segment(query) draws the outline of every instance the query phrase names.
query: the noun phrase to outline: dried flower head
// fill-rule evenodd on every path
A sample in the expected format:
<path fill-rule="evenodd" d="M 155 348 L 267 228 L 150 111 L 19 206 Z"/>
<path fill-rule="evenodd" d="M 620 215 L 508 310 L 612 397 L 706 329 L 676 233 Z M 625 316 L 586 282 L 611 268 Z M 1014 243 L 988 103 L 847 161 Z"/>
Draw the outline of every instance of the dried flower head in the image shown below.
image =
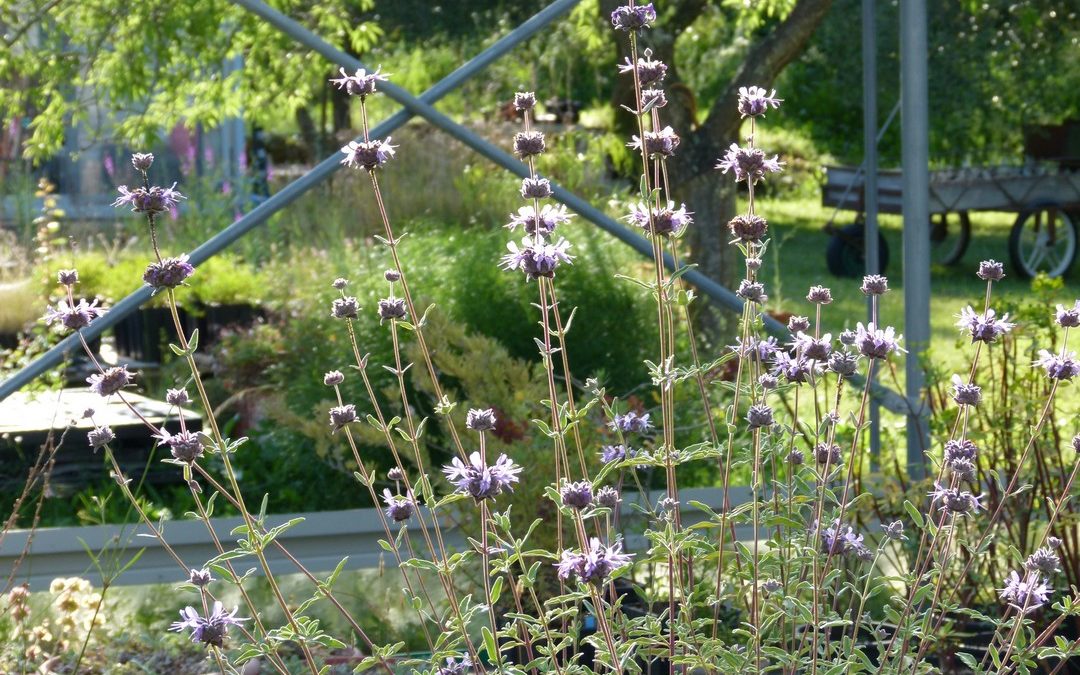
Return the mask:
<path fill-rule="evenodd" d="M 812 303 L 823 305 L 830 304 L 832 301 L 831 289 L 821 286 L 811 286 L 807 295 L 807 300 Z"/>
<path fill-rule="evenodd" d="M 977 406 L 981 400 L 981 387 L 972 383 L 964 382 L 959 375 L 954 374 L 952 378 L 953 390 L 953 397 L 958 405 Z"/>
<path fill-rule="evenodd" d="M 513 485 L 519 481 L 518 475 L 523 469 L 502 453 L 492 466 L 485 465 L 479 452 L 473 452 L 469 457 L 468 463 L 463 462 L 459 457 L 454 457 L 449 465 L 442 469 L 457 491 L 470 496 L 478 503 L 486 499 L 491 499 L 506 491 L 513 491 Z"/>
<path fill-rule="evenodd" d="M 1056 549 L 1060 548 L 1063 544 L 1063 540 L 1055 536 L 1051 536 L 1046 540 L 1051 549 Z"/>
<path fill-rule="evenodd" d="M 71 287 L 77 284 L 79 280 L 77 269 L 69 269 L 67 270 L 60 270 L 57 275 L 58 283 L 63 286 Z"/>
<path fill-rule="evenodd" d="M 349 283 L 348 279 L 342 278 L 336 278 L 331 285 L 334 289 L 338 290 L 342 290 L 347 287 Z"/>
<path fill-rule="evenodd" d="M 573 259 L 567 252 L 570 245 L 566 240 L 562 239 L 555 243 L 549 243 L 537 238 L 525 236 L 520 248 L 513 242 L 509 242 L 507 247 L 510 252 L 502 257 L 500 261 L 500 267 L 505 270 L 518 270 L 524 272 L 528 281 L 542 277 L 554 277 L 556 268 L 562 263 L 571 264 Z"/>
<path fill-rule="evenodd" d="M 343 405 L 334 407 L 329 410 L 330 425 L 333 433 L 356 421 L 357 415 L 355 405 L 351 404 L 345 404 Z"/>
<path fill-rule="evenodd" d="M 590 539 L 588 552 L 563 551 L 560 562 L 556 564 L 559 578 L 565 581 L 576 578 L 584 583 L 602 585 L 606 582 L 613 572 L 631 562 L 631 556 L 623 553 L 621 549 L 621 543 L 617 542 L 609 547 L 604 545 L 595 537 Z"/>
<path fill-rule="evenodd" d="M 127 369 L 126 365 L 122 365 L 117 367 L 111 367 L 106 369 L 102 372 L 93 374 L 87 378 L 90 390 L 100 396 L 107 397 L 118 392 L 122 389 L 130 384 L 133 376 Z"/>
<path fill-rule="evenodd" d="M 195 272 L 195 268 L 188 261 L 188 256 L 185 254 L 178 257 L 169 257 L 149 263 L 143 274 L 144 283 L 156 290 L 178 287 Z"/>
<path fill-rule="evenodd" d="M 343 373 L 337 370 L 333 370 L 326 373 L 323 381 L 325 386 L 335 386 L 339 385 L 344 381 L 344 377 Z"/>
<path fill-rule="evenodd" d="M 855 331 L 850 329 L 846 329 L 840 333 L 838 338 L 842 345 L 849 347 L 855 346 L 857 335 Z"/>
<path fill-rule="evenodd" d="M 881 275 L 866 275 L 863 279 L 860 289 L 864 295 L 873 296 L 881 296 L 889 291 L 887 278 Z"/>
<path fill-rule="evenodd" d="M 545 136 L 542 132 L 535 130 L 517 132 L 514 137 L 514 141 L 513 145 L 515 154 L 517 154 L 519 158 L 524 159 L 542 154 L 546 148 Z"/>
<path fill-rule="evenodd" d="M 77 303 L 71 304 L 64 300 L 60 300 L 55 307 L 47 307 L 44 320 L 47 325 L 57 323 L 66 329 L 75 331 L 88 326 L 96 318 L 105 314 L 106 310 L 98 306 L 98 300 L 87 303 L 85 299 L 80 299 Z"/>
<path fill-rule="evenodd" d="M 663 62 L 652 59 L 652 50 L 646 49 L 643 57 L 638 57 L 637 64 L 638 84 L 643 88 L 653 84 L 661 82 L 666 76 L 668 68 Z M 632 73 L 635 68 L 635 64 L 631 61 L 629 57 L 625 57 L 624 62 L 618 66 L 620 74 Z"/>
<path fill-rule="evenodd" d="M 860 357 L 859 354 L 842 350 L 837 350 L 829 354 L 828 361 L 828 370 L 838 375 L 848 377 L 852 375 L 857 371 Z"/>
<path fill-rule="evenodd" d="M 1005 276 L 1003 263 L 991 259 L 980 262 L 977 273 L 978 277 L 983 280 L 992 282 L 1001 280 Z"/>
<path fill-rule="evenodd" d="M 387 471 L 387 478 L 392 481 L 399 482 L 405 480 L 405 474 L 403 470 L 399 467 L 393 467 Z"/>
<path fill-rule="evenodd" d="M 545 178 L 527 177 L 522 180 L 520 191 L 522 199 L 544 199 L 550 197 L 553 192 L 550 181 Z"/>
<path fill-rule="evenodd" d="M 759 386 L 765 391 L 775 390 L 779 384 L 777 376 L 767 373 L 765 373 L 759 376 L 758 381 Z"/>
<path fill-rule="evenodd" d="M 740 283 L 736 293 L 739 297 L 749 302 L 760 304 L 767 302 L 768 296 L 765 292 L 765 286 L 761 283 L 747 279 L 743 279 Z"/>
<path fill-rule="evenodd" d="M 546 237 L 552 234 L 559 225 L 570 221 L 573 215 L 567 212 L 566 208 L 563 204 L 555 205 L 546 204 L 541 209 L 538 218 L 534 206 L 528 205 L 519 208 L 517 214 L 510 214 L 510 222 L 505 226 L 509 229 L 514 230 L 519 226 L 523 226 L 525 233 L 530 236 L 536 236 L 537 232 Z"/>
<path fill-rule="evenodd" d="M 490 408 L 484 409 L 471 409 L 467 412 L 466 419 L 466 427 L 472 430 L 481 432 L 494 430 L 496 425 L 496 417 L 494 409 Z"/>
<path fill-rule="evenodd" d="M 359 96 L 363 98 L 376 92 L 377 82 L 388 80 L 388 75 L 381 74 L 381 66 L 370 72 L 363 68 L 358 69 L 352 76 L 343 68 L 338 69 L 342 77 L 329 80 L 340 89 L 344 90 L 350 95 Z"/>
<path fill-rule="evenodd" d="M 213 580 L 211 573 L 208 569 L 203 568 L 198 570 L 194 569 L 190 569 L 189 574 L 189 583 L 201 588 L 210 584 Z"/>
<path fill-rule="evenodd" d="M 638 30 L 651 27 L 652 23 L 656 21 L 657 15 L 652 2 L 637 6 L 619 6 L 611 13 L 611 23 L 615 29 L 625 31 Z"/>
<path fill-rule="evenodd" d="M 392 138 L 388 136 L 385 140 L 374 139 L 367 141 L 351 141 L 340 150 L 345 156 L 340 163 L 353 168 L 361 168 L 370 172 L 384 165 L 395 156 L 395 146 L 390 144 Z"/>
<path fill-rule="evenodd" d="M 643 112 L 651 110 L 655 108 L 661 108 L 666 106 L 668 102 L 665 91 L 660 88 L 652 88 L 650 89 L 643 89 L 641 93 L 640 106 L 640 110 Z"/>
<path fill-rule="evenodd" d="M 110 443 L 115 439 L 115 435 L 109 426 L 103 425 L 88 432 L 88 442 L 92 449 L 96 450 Z"/>
<path fill-rule="evenodd" d="M 816 444 L 814 452 L 815 459 L 818 464 L 823 466 L 827 464 L 828 466 L 833 467 L 839 465 L 842 459 L 842 452 L 839 444 L 828 444 L 823 442 Z"/>
<path fill-rule="evenodd" d="M 249 619 L 236 617 L 237 607 L 231 612 L 226 612 L 220 601 L 215 601 L 209 617 L 203 619 L 194 608 L 189 606 L 180 611 L 182 621 L 174 622 L 170 627 L 170 631 L 182 631 L 186 629 L 191 629 L 191 641 L 222 648 L 230 625 L 238 625 Z"/>
<path fill-rule="evenodd" d="M 535 106 L 537 102 L 536 97 L 534 92 L 518 92 L 514 94 L 513 104 L 516 110 L 523 111 L 532 110 Z"/>
<path fill-rule="evenodd" d="M 805 461 L 805 453 L 800 449 L 795 448 L 790 451 L 787 456 L 787 461 L 794 466 L 802 465 Z"/>
<path fill-rule="evenodd" d="M 150 169 L 155 159 L 153 153 L 134 153 L 131 158 L 131 163 L 134 168 L 141 173 L 144 173 Z"/>
<path fill-rule="evenodd" d="M 569 483 L 562 486 L 560 493 L 563 505 L 579 510 L 586 508 L 593 502 L 593 495 L 592 486 L 589 481 L 583 480 L 577 482 Z"/>
<path fill-rule="evenodd" d="M 974 481 L 977 473 L 976 465 L 971 460 L 965 459 L 955 459 L 948 463 L 948 467 L 958 481 Z"/>
<path fill-rule="evenodd" d="M 181 406 L 189 404 L 191 400 L 186 389 L 182 388 L 177 389 L 168 389 L 165 398 L 167 403 L 172 406 Z"/>
<path fill-rule="evenodd" d="M 621 498 L 618 490 L 611 486 L 605 486 L 596 491 L 595 500 L 599 506 L 611 509 L 616 509 L 621 501 Z"/>
<path fill-rule="evenodd" d="M 760 257 L 749 257 L 745 259 L 745 264 L 748 271 L 755 272 L 759 270 L 762 265 L 762 261 Z"/>
<path fill-rule="evenodd" d="M 777 154 L 770 158 L 760 149 L 751 147 L 743 148 L 733 142 L 723 157 L 719 159 L 715 168 L 720 170 L 725 174 L 731 171 L 734 175 L 737 182 L 746 181 L 754 183 L 765 178 L 766 174 L 780 172 L 784 163 L 779 161 Z"/>
<path fill-rule="evenodd" d="M 882 528 L 886 537 L 894 541 L 906 540 L 907 538 L 904 533 L 904 523 L 898 519 L 888 524 L 883 524 Z"/>
<path fill-rule="evenodd" d="M 358 313 L 360 306 L 356 297 L 350 296 L 332 299 L 331 316 L 337 319 L 354 319 L 358 317 Z"/>
<path fill-rule="evenodd" d="M 384 489 L 382 498 L 386 505 L 385 514 L 392 520 L 397 523 L 401 523 L 410 519 L 414 513 L 416 508 L 414 501 L 406 496 L 398 494 L 392 494 L 389 489 Z"/>
<path fill-rule="evenodd" d="M 676 210 L 674 202 L 668 201 L 666 207 L 660 208 L 642 202 L 632 205 L 631 212 L 624 218 L 630 223 L 644 230 L 646 235 L 677 236 L 693 221 L 691 212 L 687 212 L 685 204 L 683 204 Z"/>
<path fill-rule="evenodd" d="M 1061 562 L 1059 556 L 1052 547 L 1044 547 L 1038 549 L 1025 560 L 1024 567 L 1028 572 L 1037 572 L 1048 576 L 1061 571 Z"/>
<path fill-rule="evenodd" d="M 383 272 L 384 280 L 393 283 L 400 281 L 401 277 L 401 273 L 395 269 L 388 269 Z"/>
<path fill-rule="evenodd" d="M 389 320 L 399 320 L 405 318 L 407 311 L 405 300 L 401 298 L 385 298 L 378 301 L 378 314 L 380 318 L 380 323 Z"/>
<path fill-rule="evenodd" d="M 810 322 L 809 317 L 793 315 L 788 320 L 787 327 L 790 332 L 794 334 L 805 332 L 810 329 Z"/>
<path fill-rule="evenodd" d="M 769 91 L 757 86 L 740 87 L 738 94 L 738 110 L 742 117 L 752 117 L 763 116 L 770 106 L 774 109 L 779 108 L 782 100 L 775 97 L 775 90 Z"/>
<path fill-rule="evenodd" d="M 752 214 L 746 214 L 744 215 L 738 215 L 729 221 L 728 226 L 733 238 L 730 243 L 747 243 L 760 244 L 767 232 L 768 226 L 766 219 L 762 217 Z"/>
<path fill-rule="evenodd" d="M 659 131 L 645 131 L 644 136 L 644 151 L 650 158 L 668 158 L 674 155 L 681 142 L 680 136 L 668 125 Z M 642 150 L 642 144 L 641 137 L 634 135 L 628 146 L 638 151 Z"/>

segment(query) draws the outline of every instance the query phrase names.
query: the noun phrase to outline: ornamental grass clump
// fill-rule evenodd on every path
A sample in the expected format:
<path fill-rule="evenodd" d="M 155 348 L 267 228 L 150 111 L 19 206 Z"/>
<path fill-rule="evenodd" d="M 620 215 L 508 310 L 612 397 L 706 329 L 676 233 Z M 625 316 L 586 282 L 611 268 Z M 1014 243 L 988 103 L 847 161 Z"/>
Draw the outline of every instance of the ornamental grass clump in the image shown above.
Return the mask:
<path fill-rule="evenodd" d="M 733 103 L 745 120 L 745 136 L 715 159 L 718 177 L 745 191 L 745 210 L 726 223 L 741 264 L 736 294 L 743 302 L 734 343 L 710 359 L 701 354 L 690 311 L 696 295 L 683 282 L 681 235 L 698 224 L 669 181 L 669 163 L 681 161 L 679 132 L 664 121 L 667 67 L 643 47 L 658 16 L 654 6 L 631 3 L 612 12 L 610 22 L 631 53 L 617 73 L 632 81 L 636 133 L 626 142 L 640 160 L 636 190 L 623 217 L 648 243 L 654 260 L 645 278 L 628 278 L 655 306 L 656 340 L 647 383 L 627 400 L 611 395 L 591 373 L 574 374 L 566 339 L 576 315 L 559 301 L 565 270 L 575 262 L 566 226 L 574 214 L 550 200 L 559 192 L 557 177 L 540 175 L 548 146 L 531 91 L 513 95 L 523 128 L 503 143 L 523 161 L 522 206 L 506 222 L 508 254 L 491 262 L 535 294 L 539 418 L 524 432 L 546 448 L 543 466 L 527 465 L 499 432 L 506 419 L 492 400 L 459 405 L 461 390 L 437 361 L 437 308 L 423 307 L 409 271 L 424 261 L 404 259 L 380 181 L 395 147 L 371 134 L 367 106 L 388 76 L 363 70 L 331 81 L 358 101 L 363 135 L 342 148 L 342 165 L 362 172 L 380 216 L 385 289 L 372 303 L 350 294 L 348 279 L 327 279 L 323 306 L 342 338 L 323 347 L 339 359 L 322 378 L 327 398 L 317 423 L 354 460 L 357 504 L 373 504 L 384 536 L 380 544 L 401 583 L 404 606 L 417 616 L 430 657 L 407 659 L 400 644 L 377 645 L 334 588 L 336 575 L 320 579 L 287 550 L 279 535 L 298 521 L 269 529 L 232 461 L 247 439 L 228 437 L 208 399 L 197 355 L 198 332 L 185 333 L 176 305 L 176 287 L 199 282 L 199 270 L 182 254 L 164 257 L 158 247 L 156 216 L 184 199 L 177 189 L 149 185 L 150 155 L 132 158 L 142 187 L 121 187 L 117 203 L 144 216 L 154 251 L 143 280 L 165 298 L 177 332 L 173 350 L 188 369 L 189 385 L 164 393 L 175 411 L 199 408 L 204 420 L 202 431 L 189 430 L 181 413 L 165 426 L 145 422 L 188 488 L 217 556 L 209 560 L 184 560 L 146 509 L 113 454 L 114 434 L 90 416 L 89 446 L 102 452 L 119 489 L 177 566 L 176 630 L 205 647 L 215 668 L 227 673 L 258 657 L 266 669 L 288 674 L 292 653 L 312 675 L 324 672 L 326 653 L 349 644 L 364 652 L 358 671 L 401 665 L 423 673 L 735 672 L 740 673 L 923 673 L 943 670 L 948 630 L 962 620 L 984 621 L 993 637 L 982 649 L 956 652 L 967 669 L 988 673 L 1029 672 L 1038 661 L 1052 668 L 1080 652 L 1078 644 L 1054 639 L 1064 621 L 1078 616 L 1075 593 L 1062 581 L 1076 538 L 1072 496 L 1080 439 L 1057 451 L 1057 464 L 1042 461 L 1057 393 L 1080 373 L 1068 336 L 1080 323 L 1080 304 L 1055 308 L 1052 341 L 1015 350 L 1021 319 L 991 306 L 993 285 L 1005 276 L 1003 264 L 984 260 L 976 275 L 987 283 L 982 309 L 962 308 L 957 326 L 971 350 L 971 366 L 953 377 L 939 404 L 949 415 L 926 452 L 927 479 L 896 473 L 887 491 L 905 495 L 895 517 L 869 469 L 866 433 L 876 374 L 891 373 L 907 354 L 902 334 L 881 322 L 881 304 L 891 298 L 886 277 L 867 275 L 859 288 L 869 299 L 869 317 L 836 336 L 823 328 L 833 291 L 814 284 L 784 330 L 768 335 L 769 288 L 760 273 L 774 232 L 759 197 L 760 185 L 785 164 L 758 145 L 758 126 L 784 109 L 775 91 L 747 83 Z M 1001 395 L 992 372 L 1006 361 L 1040 379 L 1036 412 L 1008 463 L 989 463 L 976 431 L 982 412 Z M 995 547 L 1035 470 L 1060 474 L 1045 492 L 1045 508 L 1017 546 Z M 45 314 L 46 323 L 79 333 L 107 311 L 75 296 L 78 273 L 67 269 L 58 276 L 67 297 Z M 94 361 L 91 390 L 138 413 L 126 394 L 137 373 Z M 680 495 L 679 478 L 706 465 L 716 468 L 722 500 L 713 506 Z M 309 601 L 287 602 L 267 560 L 268 552 L 280 553 L 310 585 Z M 210 523 L 215 501 L 227 503 L 242 515 L 235 541 L 224 541 Z M 238 570 L 252 567 L 266 575 L 276 612 L 255 604 Z M 380 364 L 361 345 L 359 325 L 386 331 L 393 350 Z M 315 604 L 330 606 L 349 626 L 348 634 L 330 635 L 310 614 Z M 361 449 L 361 432 L 380 440 L 393 464 L 385 475 Z M 543 504 L 520 499 L 523 485 L 545 480 Z M 455 521 L 467 536 L 453 547 L 448 528 Z M 542 526 L 554 530 L 554 544 L 538 543 Z M 240 605 L 227 612 L 222 596 L 227 591 Z"/>

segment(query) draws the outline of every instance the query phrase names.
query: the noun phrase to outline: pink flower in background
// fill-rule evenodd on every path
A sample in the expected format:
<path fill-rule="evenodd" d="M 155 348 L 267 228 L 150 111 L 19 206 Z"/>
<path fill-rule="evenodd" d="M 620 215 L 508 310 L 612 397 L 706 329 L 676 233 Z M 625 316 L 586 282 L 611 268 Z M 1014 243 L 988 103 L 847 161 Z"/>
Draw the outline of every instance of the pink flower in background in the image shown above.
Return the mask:
<path fill-rule="evenodd" d="M 105 155 L 103 162 L 103 167 L 108 177 L 113 178 L 115 171 L 115 165 L 111 155 Z"/>

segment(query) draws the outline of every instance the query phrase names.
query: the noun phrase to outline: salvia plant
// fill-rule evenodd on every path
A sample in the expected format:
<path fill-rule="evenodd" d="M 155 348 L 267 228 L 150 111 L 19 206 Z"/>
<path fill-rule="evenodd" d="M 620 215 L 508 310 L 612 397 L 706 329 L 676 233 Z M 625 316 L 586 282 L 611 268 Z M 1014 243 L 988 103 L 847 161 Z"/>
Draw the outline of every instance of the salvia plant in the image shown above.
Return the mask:
<path fill-rule="evenodd" d="M 331 82 L 359 100 L 364 136 L 342 149 L 342 163 L 367 175 L 383 226 L 385 298 L 363 308 L 344 278 L 327 281 L 334 295 L 326 310 L 338 322 L 349 349 L 323 381 L 337 403 L 326 411 L 326 431 L 351 451 L 358 485 L 379 508 L 383 541 L 432 657 L 403 662 L 416 673 L 646 672 L 913 673 L 937 671 L 948 631 L 968 620 L 986 628 L 985 645 L 957 653 L 964 668 L 978 673 L 1059 672 L 1080 647 L 1058 633 L 1077 610 L 1077 591 L 1062 584 L 1062 550 L 1076 546 L 1075 521 L 1059 518 L 1073 490 L 1080 435 L 1059 455 L 1061 492 L 1046 495 L 1046 517 L 1032 524 L 1020 546 L 996 547 L 1009 501 L 1020 499 L 1059 394 L 1080 372 L 1068 335 L 1080 324 L 1080 304 L 1057 307 L 1055 346 L 1010 353 L 1046 384 L 1036 413 L 1008 466 L 986 466 L 968 428 L 991 384 L 976 376 L 1017 325 L 993 308 L 993 288 L 1006 272 L 992 259 L 978 265 L 986 289 L 982 307 L 961 310 L 958 326 L 971 345 L 969 370 L 953 378 L 945 406 L 956 412 L 942 439 L 926 453 L 929 486 L 903 500 L 902 519 L 872 523 L 875 484 L 866 480 L 864 437 L 874 376 L 905 354 L 903 337 L 877 318 L 889 290 L 887 278 L 867 275 L 860 286 L 872 306 L 870 320 L 834 337 L 821 329 L 833 295 L 824 285 L 808 289 L 805 316 L 792 317 L 786 336 L 767 336 L 762 318 L 769 291 L 759 274 L 769 243 L 769 226 L 755 192 L 784 163 L 757 145 L 757 127 L 782 106 L 774 91 L 751 85 L 740 90 L 737 104 L 750 132 L 717 159 L 718 178 L 745 186 L 746 210 L 727 223 L 745 271 L 736 291 L 744 303 L 734 344 L 709 362 L 699 353 L 689 314 L 694 292 L 661 263 L 667 255 L 678 263 L 680 236 L 695 224 L 688 206 L 673 200 L 667 163 L 679 153 L 680 136 L 664 122 L 666 66 L 641 45 L 657 17 L 653 5 L 631 3 L 612 12 L 611 25 L 630 45 L 619 73 L 633 81 L 636 133 L 628 144 L 640 157 L 640 185 L 624 219 L 650 240 L 655 262 L 647 280 L 630 279 L 655 301 L 658 343 L 648 365 L 656 405 L 647 411 L 611 397 L 595 379 L 576 387 L 565 344 L 574 314 L 559 304 L 559 273 L 576 259 L 563 227 L 572 215 L 553 200 L 553 183 L 537 171 L 546 136 L 535 125 L 536 95 L 520 91 L 512 100 L 523 122 L 511 145 L 529 169 L 519 188 L 524 205 L 509 217 L 507 253 L 496 264 L 536 290 L 538 361 L 546 375 L 545 415 L 530 432 L 548 441 L 556 480 L 545 489 L 558 522 L 555 547 L 540 547 L 509 516 L 536 506 L 513 503 L 525 467 L 488 446 L 499 417 L 493 408 L 458 409 L 429 349 L 429 308 L 420 308 L 380 184 L 381 169 L 396 156 L 391 140 L 370 137 L 367 103 L 389 76 L 379 71 L 343 72 Z M 334 590 L 336 575 L 316 576 L 279 541 L 286 525 L 267 526 L 265 501 L 254 509 L 232 464 L 246 439 L 228 437 L 213 413 L 197 360 L 198 333 L 185 334 L 177 312 L 174 289 L 198 275 L 186 255 L 165 256 L 158 246 L 158 219 L 185 198 L 176 188 L 150 185 L 151 154 L 132 157 L 139 184 L 120 187 L 116 204 L 144 215 L 155 251 L 142 279 L 166 298 L 176 326 L 175 354 L 191 368 L 187 387 L 167 391 L 165 400 L 177 410 L 198 407 L 205 416 L 202 431 L 189 430 L 182 414 L 161 427 L 144 420 L 190 489 L 196 512 L 218 554 L 211 560 L 182 560 L 133 492 L 111 449 L 115 434 L 104 424 L 89 432 L 88 445 L 103 452 L 118 486 L 177 565 L 179 619 L 170 628 L 203 645 L 221 672 L 234 672 L 254 657 L 281 674 L 290 670 L 288 654 L 300 653 L 306 671 L 324 673 L 318 654 L 353 643 L 367 656 L 356 670 L 400 668 L 403 644 L 376 645 Z M 44 321 L 79 334 L 106 310 L 76 296 L 78 273 L 63 269 L 58 278 L 67 298 L 48 310 Z M 724 499 L 718 509 L 679 497 L 680 467 L 709 462 L 718 468 Z M 139 413 L 125 393 L 137 374 L 97 362 L 90 389 Z M 268 554 L 283 555 L 310 584 L 311 598 L 297 605 L 287 602 L 268 564 Z M 357 338 L 357 322 L 377 322 L 391 335 L 393 362 L 372 364 Z M 357 443 L 358 425 L 375 428 L 394 459 L 389 474 L 377 477 Z M 265 576 L 284 623 L 270 626 L 245 586 L 251 561 Z M 419 417 L 405 373 L 413 366 L 427 373 L 436 418 Z M 446 516 L 452 507 L 480 533 L 456 551 L 447 544 Z M 244 523 L 227 542 L 209 524 L 215 505 L 224 502 L 240 513 Z M 351 633 L 330 636 L 309 613 L 316 602 L 340 612 Z M 368 376 L 371 368 L 386 368 L 396 380 L 394 416 Z M 424 439 L 438 428 L 453 454 L 446 466 L 431 466 Z M 705 423 L 688 432 L 676 428 L 676 401 L 693 402 Z M 586 448 L 582 430 L 604 426 L 614 443 Z M 661 476 L 662 493 L 651 495 L 640 477 L 647 470 Z M 345 380 L 358 380 L 366 400 L 345 400 Z M 960 592 L 969 578 L 986 584 L 978 599 Z M 1002 578 L 980 577 L 992 559 Z M 228 589 L 242 604 L 228 607 L 221 599 Z M 734 374 L 726 381 L 712 377 L 723 366 Z M 640 533 L 631 549 L 623 533 Z"/>

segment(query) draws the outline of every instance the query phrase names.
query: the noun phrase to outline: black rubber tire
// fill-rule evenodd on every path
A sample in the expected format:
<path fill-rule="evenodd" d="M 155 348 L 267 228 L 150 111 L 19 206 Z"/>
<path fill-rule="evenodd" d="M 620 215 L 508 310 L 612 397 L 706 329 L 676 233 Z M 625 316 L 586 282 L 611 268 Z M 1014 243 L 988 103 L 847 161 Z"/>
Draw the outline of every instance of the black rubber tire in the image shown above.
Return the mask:
<path fill-rule="evenodd" d="M 1038 267 L 1033 269 L 1025 260 L 1022 248 L 1022 240 L 1030 218 L 1038 213 L 1053 210 L 1057 212 L 1059 227 L 1066 227 L 1069 231 L 1063 235 L 1072 239 L 1071 252 L 1067 246 L 1063 258 L 1053 266 L 1050 276 L 1061 276 L 1067 273 L 1072 267 L 1080 250 L 1080 232 L 1077 225 L 1078 213 L 1068 213 L 1056 203 L 1040 203 L 1029 207 L 1019 213 L 1009 236 L 1008 247 L 1012 269 L 1018 277 L 1031 279 L 1039 271 Z"/>
<path fill-rule="evenodd" d="M 864 226 L 860 223 L 853 223 L 842 228 L 830 238 L 826 251 L 826 259 L 828 270 L 835 276 L 845 278 L 861 278 L 865 273 L 864 236 Z M 884 274 L 887 269 L 889 261 L 889 248 L 884 238 L 879 231 L 879 273 Z"/>
<path fill-rule="evenodd" d="M 958 212 L 932 215 L 930 227 L 931 249 L 931 258 L 933 263 L 945 266 L 952 266 L 961 261 L 971 241 L 971 223 L 967 210 Z M 958 216 L 955 224 L 947 220 L 943 223 L 941 219 L 948 219 L 953 215 Z M 955 239 L 949 240 L 948 235 L 955 226 Z"/>

